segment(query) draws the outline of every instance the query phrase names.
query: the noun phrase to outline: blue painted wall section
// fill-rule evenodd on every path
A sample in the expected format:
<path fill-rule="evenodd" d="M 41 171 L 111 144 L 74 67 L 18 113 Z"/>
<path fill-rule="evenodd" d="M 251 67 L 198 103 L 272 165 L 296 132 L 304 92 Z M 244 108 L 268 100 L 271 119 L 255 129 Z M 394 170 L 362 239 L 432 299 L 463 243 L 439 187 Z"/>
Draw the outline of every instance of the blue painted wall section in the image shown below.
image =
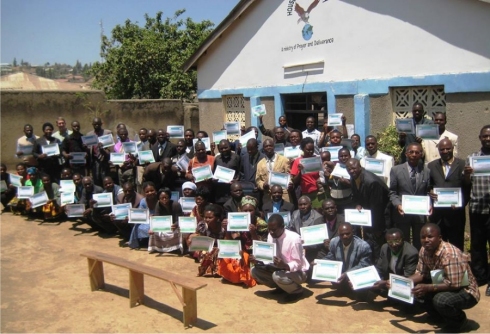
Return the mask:
<path fill-rule="evenodd" d="M 354 96 L 354 104 L 355 122 L 354 124 L 355 128 L 355 132 L 360 135 L 362 141 L 370 132 L 370 99 L 369 95 L 365 94 L 358 94 Z"/>

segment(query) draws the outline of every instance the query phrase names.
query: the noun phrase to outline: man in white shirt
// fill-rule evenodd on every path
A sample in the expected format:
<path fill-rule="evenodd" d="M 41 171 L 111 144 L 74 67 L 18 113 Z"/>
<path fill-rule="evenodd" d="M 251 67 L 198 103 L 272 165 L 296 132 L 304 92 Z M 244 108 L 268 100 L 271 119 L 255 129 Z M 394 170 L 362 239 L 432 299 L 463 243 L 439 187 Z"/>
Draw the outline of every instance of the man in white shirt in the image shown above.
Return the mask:
<path fill-rule="evenodd" d="M 447 117 L 445 113 L 441 112 L 436 112 L 434 115 L 434 123 L 439 126 L 439 132 L 440 136 L 438 140 L 423 140 L 422 144 L 425 156 L 424 157 L 424 162 L 426 165 L 430 162 L 441 158 L 438 149 L 438 144 L 442 139 L 447 138 L 452 142 L 453 146 L 453 153 L 457 158 L 458 146 L 458 136 L 455 134 L 450 132 L 446 130 Z"/>
<path fill-rule="evenodd" d="M 383 173 L 382 177 L 388 186 L 390 185 L 390 172 L 394 164 L 394 158 L 391 156 L 378 151 L 378 145 L 376 137 L 372 135 L 368 135 L 365 140 L 366 149 L 366 153 L 364 157 L 360 161 L 361 166 L 365 168 L 366 164 L 366 158 L 377 159 L 384 160 L 385 161 Z"/>
<path fill-rule="evenodd" d="M 302 132 L 303 139 L 307 137 L 308 137 L 312 138 L 314 142 L 315 152 L 317 155 L 319 152 L 319 148 L 318 150 L 319 144 L 319 140 L 321 133 L 320 131 L 316 129 L 315 124 L 315 119 L 312 117 L 308 117 L 306 120 L 306 128 L 307 129 Z"/>
<path fill-rule="evenodd" d="M 32 152 L 33 146 L 35 142 L 39 137 L 33 134 L 33 126 L 27 123 L 24 127 L 24 132 L 25 136 L 20 137 L 17 141 L 16 153 L 17 157 L 22 158 L 24 163 L 25 163 L 29 166 L 38 166 L 37 160 L 33 157 Z"/>
<path fill-rule="evenodd" d="M 62 141 L 67 137 L 72 134 L 72 131 L 67 129 L 66 122 L 64 118 L 59 116 L 56 122 L 59 130 L 55 132 L 54 132 L 52 136 L 60 140 L 60 142 L 64 142 Z"/>

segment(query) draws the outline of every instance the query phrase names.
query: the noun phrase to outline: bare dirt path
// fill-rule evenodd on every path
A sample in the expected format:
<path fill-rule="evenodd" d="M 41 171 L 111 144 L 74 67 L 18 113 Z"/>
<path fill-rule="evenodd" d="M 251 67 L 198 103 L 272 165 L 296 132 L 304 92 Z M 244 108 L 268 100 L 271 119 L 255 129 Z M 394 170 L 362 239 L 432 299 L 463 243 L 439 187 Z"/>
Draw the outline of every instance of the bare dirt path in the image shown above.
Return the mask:
<path fill-rule="evenodd" d="M 105 291 L 90 292 L 86 259 L 79 256 L 81 250 L 90 249 L 97 250 L 188 276 L 196 277 L 197 265 L 190 258 L 171 255 L 150 255 L 146 252 L 120 247 L 120 238 L 103 238 L 94 233 L 87 233 L 87 225 L 74 225 L 71 221 L 58 224 L 31 221 L 6 213 L 1 216 L 1 332 L 183 332 L 181 305 L 171 288 L 166 282 L 151 278 L 145 278 L 146 305 L 130 309 L 128 297 L 128 270 L 109 265 L 104 266 L 107 286 Z M 342 297 L 337 297 L 327 282 L 308 287 L 308 297 L 293 304 L 284 304 L 268 293 L 268 288 L 260 285 L 250 289 L 221 283 L 219 278 L 197 278 L 209 284 L 198 292 L 198 321 L 196 326 L 184 331 L 189 333 L 206 331 L 211 332 L 413 332 L 417 331 L 434 332 L 435 327 L 425 322 L 425 315 L 408 316 L 389 305 L 379 296 L 372 305 Z M 486 297 L 481 287 L 482 299 L 476 307 L 467 311 L 468 318 L 476 321 L 479 327 L 475 332 L 490 332 L 490 297 Z"/>

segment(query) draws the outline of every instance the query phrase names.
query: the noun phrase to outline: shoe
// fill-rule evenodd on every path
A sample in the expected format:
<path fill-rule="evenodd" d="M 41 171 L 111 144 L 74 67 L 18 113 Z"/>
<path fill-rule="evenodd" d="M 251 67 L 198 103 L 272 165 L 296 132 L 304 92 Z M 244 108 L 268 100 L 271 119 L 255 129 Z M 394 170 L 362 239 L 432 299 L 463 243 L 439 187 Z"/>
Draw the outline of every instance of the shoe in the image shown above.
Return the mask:
<path fill-rule="evenodd" d="M 485 294 L 486 296 L 490 296 L 490 283 L 489 283 L 486 290 Z"/>
<path fill-rule="evenodd" d="M 285 291 L 279 288 L 275 288 L 274 290 L 270 290 L 269 293 L 273 295 L 277 295 L 281 294 L 286 293 Z"/>
<path fill-rule="evenodd" d="M 285 298 L 285 302 L 288 303 L 293 303 L 299 300 L 303 296 L 303 292 L 299 292 L 301 293 L 292 294 L 288 294 Z"/>
<path fill-rule="evenodd" d="M 453 326 L 455 325 L 449 325 L 442 327 L 442 332 L 445 333 L 461 333 L 466 332 L 471 329 L 469 328 L 467 328 L 469 323 L 468 324 L 468 320 L 465 316 L 464 322 L 463 320 L 459 325 Z"/>

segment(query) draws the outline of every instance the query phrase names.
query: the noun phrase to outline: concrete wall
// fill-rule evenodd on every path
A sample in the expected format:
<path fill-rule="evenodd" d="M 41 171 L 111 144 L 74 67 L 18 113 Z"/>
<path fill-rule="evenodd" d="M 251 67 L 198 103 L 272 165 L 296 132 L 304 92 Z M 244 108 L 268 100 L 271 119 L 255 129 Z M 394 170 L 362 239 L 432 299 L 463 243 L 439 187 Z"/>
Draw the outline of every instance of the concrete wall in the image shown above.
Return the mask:
<path fill-rule="evenodd" d="M 184 107 L 183 103 L 179 100 L 106 100 L 105 95 L 100 91 L 81 92 L 63 91 L 7 91 L 1 93 L 1 152 L 2 162 L 11 168 L 19 161 L 15 156 L 16 139 L 23 135 L 23 127 L 27 122 L 34 127 L 34 133 L 39 136 L 43 135 L 41 129 L 43 122 L 50 122 L 56 127 L 56 119 L 60 116 L 64 117 L 69 125 L 74 120 L 80 121 L 82 134 L 92 130 L 91 121 L 94 116 L 101 117 L 104 123 L 103 127 L 115 132 L 115 128 L 118 123 L 125 123 L 128 127 L 130 138 L 134 137 L 139 128 L 144 127 L 157 129 L 162 128 L 166 129 L 166 125 L 182 124 L 187 128 L 198 130 L 199 126 L 197 104 L 188 104 Z"/>
<path fill-rule="evenodd" d="M 384 130 L 385 128 L 393 123 L 393 117 L 394 119 L 393 111 L 392 102 L 390 94 L 379 96 L 374 96 L 370 97 L 370 117 L 371 117 L 370 121 L 371 129 L 370 134 L 376 135 Z M 364 144 L 364 138 L 361 139 L 363 146 Z"/>

